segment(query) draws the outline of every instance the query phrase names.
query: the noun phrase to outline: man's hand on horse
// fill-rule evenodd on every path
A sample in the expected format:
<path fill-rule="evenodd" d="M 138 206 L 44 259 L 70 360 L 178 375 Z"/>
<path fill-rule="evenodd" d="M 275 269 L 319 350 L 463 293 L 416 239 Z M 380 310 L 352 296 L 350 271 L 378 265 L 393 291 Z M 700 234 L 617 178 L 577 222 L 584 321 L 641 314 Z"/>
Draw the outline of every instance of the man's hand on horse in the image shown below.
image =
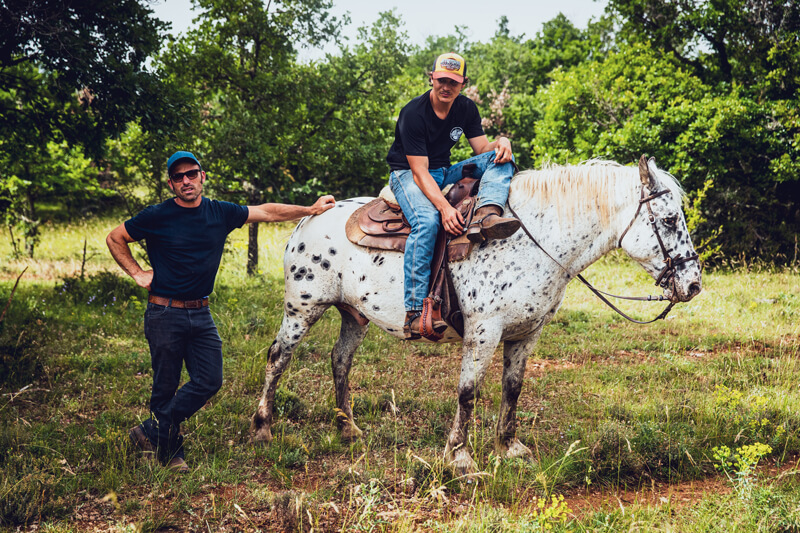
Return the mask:
<path fill-rule="evenodd" d="M 312 213 L 314 215 L 318 215 L 334 207 L 335 205 L 335 201 L 334 196 L 330 195 L 324 195 L 319 198 L 311 207 Z"/>
<path fill-rule="evenodd" d="M 462 214 L 452 206 L 448 205 L 441 211 L 442 224 L 445 230 L 452 235 L 461 235 L 464 231 L 464 220 Z"/>
<path fill-rule="evenodd" d="M 495 149 L 495 162 L 499 164 L 507 163 L 512 161 L 512 149 L 511 144 L 508 138 L 504 137 L 500 137 L 496 140 Z"/>

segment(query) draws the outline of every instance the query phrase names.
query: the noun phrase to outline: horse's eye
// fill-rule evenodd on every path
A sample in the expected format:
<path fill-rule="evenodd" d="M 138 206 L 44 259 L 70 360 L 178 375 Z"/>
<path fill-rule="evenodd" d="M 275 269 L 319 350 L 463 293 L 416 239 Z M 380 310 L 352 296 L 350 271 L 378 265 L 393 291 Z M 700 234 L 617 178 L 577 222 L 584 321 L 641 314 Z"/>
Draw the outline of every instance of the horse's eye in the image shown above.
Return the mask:
<path fill-rule="evenodd" d="M 665 217 L 663 220 L 664 224 L 668 226 L 669 227 L 676 227 L 678 218 L 677 216 L 668 216 L 670 217 Z"/>

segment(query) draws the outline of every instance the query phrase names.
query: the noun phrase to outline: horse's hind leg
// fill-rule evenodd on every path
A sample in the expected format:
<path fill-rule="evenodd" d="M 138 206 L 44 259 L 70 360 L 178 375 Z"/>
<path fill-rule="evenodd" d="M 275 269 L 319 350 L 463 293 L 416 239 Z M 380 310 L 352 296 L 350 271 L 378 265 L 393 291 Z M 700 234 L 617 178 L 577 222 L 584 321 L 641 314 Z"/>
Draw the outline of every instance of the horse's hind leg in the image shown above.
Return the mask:
<path fill-rule="evenodd" d="M 529 459 L 533 457 L 531 450 L 521 443 L 516 435 L 516 415 L 517 403 L 522 387 L 528 354 L 530 354 L 539 338 L 542 328 L 540 327 L 535 333 L 523 341 L 506 341 L 504 345 L 504 367 L 502 381 L 502 401 L 496 431 L 496 450 L 499 454 L 508 458 L 519 457 L 525 459 Z"/>
<path fill-rule="evenodd" d="M 362 435 L 362 431 L 355 425 L 350 403 L 349 380 L 349 374 L 351 367 L 354 353 L 365 337 L 369 327 L 368 324 L 363 326 L 350 314 L 346 312 L 341 312 L 342 321 L 340 335 L 331 352 L 331 363 L 334 381 L 337 410 L 337 423 L 341 431 L 341 436 L 344 441 L 356 440 Z"/>
<path fill-rule="evenodd" d="M 269 357 L 265 374 L 265 382 L 261 398 L 258 407 L 251 420 L 251 429 L 252 437 L 255 442 L 269 443 L 272 439 L 271 429 L 275 394 L 279 380 L 289 363 L 294 350 L 313 324 L 320 318 L 328 306 L 317 306 L 301 314 L 293 312 L 291 316 L 285 313 L 278 335 L 269 350 Z"/>

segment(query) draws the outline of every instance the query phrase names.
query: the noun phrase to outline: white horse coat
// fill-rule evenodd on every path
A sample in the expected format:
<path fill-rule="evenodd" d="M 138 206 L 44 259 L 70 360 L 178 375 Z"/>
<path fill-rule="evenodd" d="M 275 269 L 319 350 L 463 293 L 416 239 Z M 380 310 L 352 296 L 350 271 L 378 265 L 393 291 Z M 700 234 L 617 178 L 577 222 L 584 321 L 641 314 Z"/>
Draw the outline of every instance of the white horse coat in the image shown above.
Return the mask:
<path fill-rule="evenodd" d="M 504 364 L 501 412 L 497 428 L 496 448 L 507 456 L 531 456 L 531 451 L 516 439 L 516 405 L 524 377 L 525 363 L 545 325 L 552 319 L 563 299 L 568 281 L 616 246 L 623 233 L 622 249 L 656 279 L 665 262 L 646 209 L 637 212 L 640 197 L 668 188 L 669 193 L 649 201 L 661 239 L 671 257 L 690 258 L 695 254 L 681 208 L 682 191 L 675 178 L 657 168 L 652 159 L 638 170 L 606 161 L 520 173 L 512 181 L 509 203 L 542 247 L 568 271 L 563 270 L 520 230 L 508 239 L 476 245 L 464 261 L 449 265 L 464 318 L 464 340 L 449 328 L 441 342 L 463 341 L 461 375 L 458 387 L 458 408 L 445 450 L 446 457 L 461 471 L 472 471 L 475 465 L 467 448 L 467 429 L 476 391 L 481 384 L 496 346 L 504 341 Z M 283 323 L 271 348 L 263 394 L 252 423 L 255 441 L 271 441 L 272 412 L 276 385 L 299 341 L 329 306 L 343 303 L 352 306 L 378 327 L 402 339 L 403 335 L 403 253 L 364 248 L 350 243 L 345 234 L 345 223 L 353 211 L 373 198 L 357 198 L 338 202 L 336 207 L 319 216 L 304 218 L 291 235 L 284 254 L 285 300 Z M 356 438 L 362 433 L 354 423 L 349 398 L 348 377 L 353 354 L 368 330 L 352 316 L 343 312 L 341 332 L 331 354 L 336 396 L 343 438 Z M 691 260 L 677 266 L 664 295 L 672 301 L 688 301 L 701 291 L 700 262 Z"/>

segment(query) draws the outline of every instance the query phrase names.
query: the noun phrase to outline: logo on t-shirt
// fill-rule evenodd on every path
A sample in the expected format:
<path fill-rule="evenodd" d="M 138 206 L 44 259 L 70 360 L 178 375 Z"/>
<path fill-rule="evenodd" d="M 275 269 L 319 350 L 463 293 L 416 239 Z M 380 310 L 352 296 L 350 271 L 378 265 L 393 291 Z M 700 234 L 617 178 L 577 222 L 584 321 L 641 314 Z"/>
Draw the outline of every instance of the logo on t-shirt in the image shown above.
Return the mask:
<path fill-rule="evenodd" d="M 456 127 L 451 130 L 450 135 L 451 140 L 455 142 L 458 141 L 464 130 L 460 127 Z"/>

